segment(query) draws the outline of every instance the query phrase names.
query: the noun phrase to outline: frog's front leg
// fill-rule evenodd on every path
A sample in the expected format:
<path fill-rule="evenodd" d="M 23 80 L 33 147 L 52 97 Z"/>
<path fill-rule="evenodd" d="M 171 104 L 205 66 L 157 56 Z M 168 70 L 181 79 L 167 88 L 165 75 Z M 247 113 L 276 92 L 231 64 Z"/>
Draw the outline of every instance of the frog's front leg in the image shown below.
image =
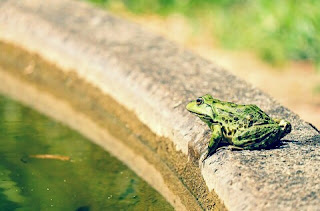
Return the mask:
<path fill-rule="evenodd" d="M 222 129 L 221 125 L 211 125 L 212 135 L 209 142 L 207 151 L 202 160 L 203 163 L 209 156 L 210 156 L 215 152 L 222 138 Z"/>

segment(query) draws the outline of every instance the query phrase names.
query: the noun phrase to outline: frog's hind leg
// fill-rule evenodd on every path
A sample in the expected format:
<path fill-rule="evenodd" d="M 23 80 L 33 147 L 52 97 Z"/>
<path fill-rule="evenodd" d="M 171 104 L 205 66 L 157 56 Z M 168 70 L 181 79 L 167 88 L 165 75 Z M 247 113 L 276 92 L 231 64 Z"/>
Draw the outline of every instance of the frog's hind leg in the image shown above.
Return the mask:
<path fill-rule="evenodd" d="M 258 149 L 270 147 L 280 140 L 281 131 L 280 127 L 276 124 L 266 124 L 268 125 L 263 125 L 253 126 L 243 131 L 240 131 L 236 132 L 236 133 L 232 139 L 233 144 L 238 147 L 240 147 L 244 149 Z"/>

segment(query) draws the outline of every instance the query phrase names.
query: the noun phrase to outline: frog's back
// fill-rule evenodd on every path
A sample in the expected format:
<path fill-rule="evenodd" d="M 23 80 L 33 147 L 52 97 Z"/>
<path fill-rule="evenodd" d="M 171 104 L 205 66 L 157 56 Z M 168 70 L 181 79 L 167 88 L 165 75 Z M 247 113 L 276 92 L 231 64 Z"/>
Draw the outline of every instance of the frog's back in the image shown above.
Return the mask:
<path fill-rule="evenodd" d="M 274 123 L 273 119 L 271 118 L 263 111 L 257 106 L 253 104 L 248 105 L 234 104 L 236 103 L 226 102 L 221 102 L 221 104 L 217 106 L 215 106 L 218 114 L 218 118 L 223 122 L 225 127 L 231 127 L 235 129 L 247 128 L 252 126 L 253 125 L 260 125 Z"/>
<path fill-rule="evenodd" d="M 248 115 L 252 121 L 256 124 L 261 123 L 274 123 L 273 119 L 269 117 L 269 115 L 263 111 L 257 106 L 253 104 L 249 104 L 251 105 L 243 105 L 244 109 L 244 113 L 248 119 Z"/>

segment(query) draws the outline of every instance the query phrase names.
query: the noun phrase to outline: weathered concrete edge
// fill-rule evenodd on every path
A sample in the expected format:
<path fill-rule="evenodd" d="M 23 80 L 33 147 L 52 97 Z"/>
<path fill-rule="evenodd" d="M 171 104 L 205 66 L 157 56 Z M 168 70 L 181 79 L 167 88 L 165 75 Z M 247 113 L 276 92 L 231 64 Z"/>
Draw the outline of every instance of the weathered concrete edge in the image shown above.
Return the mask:
<path fill-rule="evenodd" d="M 56 63 L 65 68 L 69 68 L 76 69 L 79 74 L 100 88 L 120 102 L 126 102 L 126 106 L 135 112 L 139 118 L 158 134 L 168 137 L 175 142 L 177 149 L 182 151 L 187 154 L 188 148 L 188 144 L 191 138 L 200 139 L 194 135 L 202 136 L 203 133 L 195 134 L 186 134 L 183 127 L 190 127 L 190 122 L 183 124 L 180 121 L 181 113 L 170 110 L 168 101 L 161 103 L 161 96 L 167 95 L 162 90 L 156 91 L 147 89 L 149 82 L 145 75 L 137 75 L 128 77 L 121 73 L 121 65 L 117 63 L 117 59 L 109 55 L 102 56 L 97 52 L 92 43 L 86 43 L 86 40 L 79 40 L 77 36 L 72 36 L 72 32 L 58 28 L 47 20 L 42 20 L 35 14 L 29 13 L 21 14 L 22 11 L 17 10 L 13 13 L 10 11 L 3 11 L 4 16 L 11 12 L 11 19 L 9 25 L 2 21 L 0 27 L 2 39 L 16 43 L 30 50 L 40 53 L 43 57 Z M 234 209 L 246 207 L 247 209 L 260 207 L 255 201 L 255 197 L 246 191 L 239 193 L 235 192 L 231 193 L 226 187 L 234 172 L 232 163 L 224 163 L 226 169 L 221 175 L 213 174 L 211 170 L 207 168 L 204 169 L 204 176 L 210 189 L 214 189 L 224 201 L 226 205 L 229 209 Z M 36 22 L 41 31 L 28 26 L 29 22 L 34 23 Z M 179 105 L 176 103 L 185 103 L 172 100 L 174 103 L 171 108 Z M 19 19 L 19 14 L 24 16 L 24 20 Z M 112 73 L 103 71 L 105 69 L 112 70 Z M 89 61 L 85 58 L 96 58 Z M 17 34 L 17 30 L 21 30 L 21 34 Z M 50 34 L 51 40 L 46 39 Z M 229 172 L 228 177 L 223 175 Z M 234 201 L 234 196 L 239 197 Z M 144 80 L 144 84 L 138 83 Z M 75 52 L 81 52 L 76 55 Z M 174 115 L 174 121 L 171 120 Z M 90 70 L 90 74 L 86 73 Z M 115 86 L 117 90 L 115 93 Z"/>

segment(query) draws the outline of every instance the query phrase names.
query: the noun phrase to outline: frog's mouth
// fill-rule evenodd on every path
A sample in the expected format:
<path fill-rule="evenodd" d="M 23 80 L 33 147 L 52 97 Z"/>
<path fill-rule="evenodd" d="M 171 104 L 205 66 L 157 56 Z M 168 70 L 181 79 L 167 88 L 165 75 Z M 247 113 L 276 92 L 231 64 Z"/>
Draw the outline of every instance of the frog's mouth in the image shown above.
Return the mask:
<path fill-rule="evenodd" d="M 211 117 L 209 115 L 197 113 L 189 110 L 189 112 L 190 112 L 196 115 L 200 118 L 206 119 L 207 120 L 211 120 Z"/>

